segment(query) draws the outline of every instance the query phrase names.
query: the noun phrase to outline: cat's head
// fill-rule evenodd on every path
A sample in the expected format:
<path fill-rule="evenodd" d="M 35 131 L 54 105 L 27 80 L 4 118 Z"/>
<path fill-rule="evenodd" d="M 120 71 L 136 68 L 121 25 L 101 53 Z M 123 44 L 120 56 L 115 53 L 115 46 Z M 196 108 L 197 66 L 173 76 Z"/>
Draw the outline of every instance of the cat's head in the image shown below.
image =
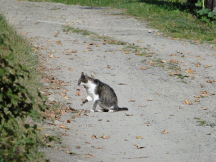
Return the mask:
<path fill-rule="evenodd" d="M 87 84 L 89 80 L 90 80 L 94 79 L 90 77 L 86 74 L 85 75 L 82 71 L 80 79 L 78 81 L 78 85 Z"/>

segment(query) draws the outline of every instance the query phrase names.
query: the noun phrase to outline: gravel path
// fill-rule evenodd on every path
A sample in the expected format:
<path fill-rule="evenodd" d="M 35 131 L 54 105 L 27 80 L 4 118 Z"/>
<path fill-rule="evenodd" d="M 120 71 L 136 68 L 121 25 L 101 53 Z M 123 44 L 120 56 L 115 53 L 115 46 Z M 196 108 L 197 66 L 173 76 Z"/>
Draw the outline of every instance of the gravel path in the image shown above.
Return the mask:
<path fill-rule="evenodd" d="M 0 0 L 0 12 L 4 14 L 10 23 L 23 35 L 32 42 L 33 46 L 41 53 L 47 74 L 65 83 L 63 87 L 49 90 L 49 100 L 62 102 L 75 109 L 82 110 L 90 110 L 92 102 L 80 107 L 81 100 L 87 95 L 83 87 L 77 87 L 77 81 L 82 71 L 92 75 L 108 84 L 114 88 L 119 98 L 119 105 L 129 107 L 129 112 L 103 113 L 91 113 L 83 111 L 74 118 L 74 113 L 68 112 L 63 115 L 51 125 L 45 124 L 45 128 L 48 133 L 61 135 L 63 144 L 50 148 L 44 149 L 47 157 L 53 162 L 83 162 L 87 161 L 98 162 L 144 161 L 149 162 L 214 162 L 216 155 L 216 97 L 215 93 L 216 83 L 216 50 L 208 44 L 198 45 L 189 41 L 181 41 L 164 37 L 156 30 L 148 28 L 145 23 L 128 16 L 122 15 L 122 11 L 106 8 L 92 8 L 51 3 L 38 3 L 9 0 Z M 72 32 L 64 32 L 65 25 L 71 26 L 67 29 L 80 28 L 88 34 L 80 31 Z M 95 32 L 89 34 L 87 31 Z"/>

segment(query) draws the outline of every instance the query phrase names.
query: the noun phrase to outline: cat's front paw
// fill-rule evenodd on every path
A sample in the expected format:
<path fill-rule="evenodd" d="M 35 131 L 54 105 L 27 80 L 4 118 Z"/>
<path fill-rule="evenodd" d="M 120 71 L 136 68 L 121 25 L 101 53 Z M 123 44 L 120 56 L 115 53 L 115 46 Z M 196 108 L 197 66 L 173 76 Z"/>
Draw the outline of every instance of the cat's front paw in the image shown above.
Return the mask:
<path fill-rule="evenodd" d="M 115 111 L 111 109 L 107 112 L 113 112 Z"/>

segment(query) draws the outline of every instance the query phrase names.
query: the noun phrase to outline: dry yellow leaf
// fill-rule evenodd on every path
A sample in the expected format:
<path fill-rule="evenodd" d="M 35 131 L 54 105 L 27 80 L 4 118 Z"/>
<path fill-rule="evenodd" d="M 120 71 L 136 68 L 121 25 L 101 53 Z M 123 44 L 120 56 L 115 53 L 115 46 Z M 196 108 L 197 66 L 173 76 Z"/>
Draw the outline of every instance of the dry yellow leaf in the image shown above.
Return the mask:
<path fill-rule="evenodd" d="M 111 136 L 106 136 L 104 135 L 99 138 L 105 139 L 109 139 L 110 137 Z"/>
<path fill-rule="evenodd" d="M 143 139 L 143 137 L 141 136 L 136 136 L 136 139 Z"/>
<path fill-rule="evenodd" d="M 59 127 L 65 129 L 69 130 L 69 128 L 67 126 L 63 125 L 59 125 Z"/>
<path fill-rule="evenodd" d="M 183 104 L 192 105 L 192 102 L 186 99 L 186 100 L 183 101 Z"/>

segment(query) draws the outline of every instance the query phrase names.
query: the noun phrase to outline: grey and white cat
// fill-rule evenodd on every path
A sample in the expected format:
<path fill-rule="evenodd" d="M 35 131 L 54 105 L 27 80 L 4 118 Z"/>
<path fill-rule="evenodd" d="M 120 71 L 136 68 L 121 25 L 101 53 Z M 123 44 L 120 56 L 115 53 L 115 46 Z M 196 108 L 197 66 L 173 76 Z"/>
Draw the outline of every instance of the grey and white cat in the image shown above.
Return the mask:
<path fill-rule="evenodd" d="M 122 108 L 121 109 L 118 105 L 118 100 L 116 95 L 113 89 L 108 85 L 104 83 L 97 79 L 95 79 L 86 75 L 85 75 L 82 71 L 81 76 L 78 82 L 78 85 L 83 85 L 86 90 L 88 95 L 86 99 L 83 101 L 81 105 L 82 105 L 88 102 L 88 101 L 92 101 L 94 102 L 93 107 L 91 111 L 94 112 L 105 111 L 103 112 L 109 111 L 107 112 L 122 111 L 126 111 L 129 109 L 124 107 Z M 96 110 L 96 108 L 98 105 L 102 108 L 98 110 Z"/>

